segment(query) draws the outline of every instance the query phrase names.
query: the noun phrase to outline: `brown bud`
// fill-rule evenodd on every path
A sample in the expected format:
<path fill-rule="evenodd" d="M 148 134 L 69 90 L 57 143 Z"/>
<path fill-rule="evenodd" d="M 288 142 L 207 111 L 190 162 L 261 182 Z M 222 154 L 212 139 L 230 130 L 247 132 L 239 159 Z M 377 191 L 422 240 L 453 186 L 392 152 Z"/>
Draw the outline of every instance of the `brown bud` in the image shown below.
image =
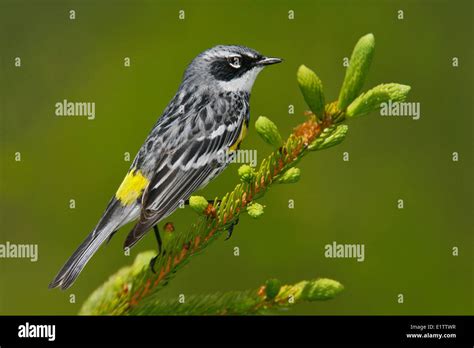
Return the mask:
<path fill-rule="evenodd" d="M 175 228 L 173 223 L 171 222 L 167 222 L 164 226 L 164 230 L 167 232 L 171 233 L 175 231 Z"/>

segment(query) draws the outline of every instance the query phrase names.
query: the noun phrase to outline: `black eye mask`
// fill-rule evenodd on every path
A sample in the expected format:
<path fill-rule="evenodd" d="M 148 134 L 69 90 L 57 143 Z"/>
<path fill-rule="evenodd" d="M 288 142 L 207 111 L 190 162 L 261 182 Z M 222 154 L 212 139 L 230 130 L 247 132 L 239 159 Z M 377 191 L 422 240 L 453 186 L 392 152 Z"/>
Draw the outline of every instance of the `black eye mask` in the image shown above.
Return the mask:
<path fill-rule="evenodd" d="M 229 81 L 233 79 L 241 77 L 243 75 L 254 67 L 259 58 L 251 58 L 247 56 L 243 55 L 240 59 L 241 64 L 240 68 L 235 68 L 231 66 L 226 58 L 222 58 L 218 59 L 211 63 L 210 72 L 217 80 L 222 81 Z"/>

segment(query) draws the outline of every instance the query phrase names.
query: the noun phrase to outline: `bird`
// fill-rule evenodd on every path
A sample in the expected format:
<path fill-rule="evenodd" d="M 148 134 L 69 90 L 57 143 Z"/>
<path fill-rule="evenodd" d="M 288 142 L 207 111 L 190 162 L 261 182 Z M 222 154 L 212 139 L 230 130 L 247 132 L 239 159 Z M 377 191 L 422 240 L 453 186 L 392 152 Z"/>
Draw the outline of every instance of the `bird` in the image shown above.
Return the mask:
<path fill-rule="evenodd" d="M 124 248 L 131 248 L 138 242 L 153 228 L 160 244 L 159 234 L 157 224 L 172 213 L 197 190 L 202 188 L 221 173 L 229 164 L 223 155 L 234 152 L 238 149 L 248 129 L 250 117 L 249 107 L 250 93 L 257 76 L 266 66 L 282 62 L 280 58 L 264 56 L 254 49 L 237 45 L 219 45 L 204 51 L 195 57 L 186 68 L 177 91 L 158 119 L 134 159 L 126 175 L 97 224 L 66 262 L 49 285 L 49 288 L 67 289 L 73 284 L 85 266 L 101 245 L 110 239 L 121 227 L 130 222 L 137 221 L 125 239 Z"/>

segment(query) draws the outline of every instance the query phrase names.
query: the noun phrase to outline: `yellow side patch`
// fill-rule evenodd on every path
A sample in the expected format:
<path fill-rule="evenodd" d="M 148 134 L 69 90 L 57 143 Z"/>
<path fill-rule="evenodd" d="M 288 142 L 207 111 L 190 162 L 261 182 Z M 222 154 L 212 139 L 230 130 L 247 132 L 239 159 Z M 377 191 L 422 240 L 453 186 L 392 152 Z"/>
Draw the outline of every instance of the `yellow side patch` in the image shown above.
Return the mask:
<path fill-rule="evenodd" d="M 236 151 L 238 147 L 245 137 L 247 133 L 247 127 L 245 123 L 245 121 L 242 126 L 241 131 L 238 138 L 234 144 L 230 146 L 229 151 Z"/>
<path fill-rule="evenodd" d="M 139 171 L 134 170 L 129 171 L 124 179 L 115 195 L 118 200 L 124 205 L 128 205 L 132 203 L 139 198 L 143 191 L 150 181 Z"/>

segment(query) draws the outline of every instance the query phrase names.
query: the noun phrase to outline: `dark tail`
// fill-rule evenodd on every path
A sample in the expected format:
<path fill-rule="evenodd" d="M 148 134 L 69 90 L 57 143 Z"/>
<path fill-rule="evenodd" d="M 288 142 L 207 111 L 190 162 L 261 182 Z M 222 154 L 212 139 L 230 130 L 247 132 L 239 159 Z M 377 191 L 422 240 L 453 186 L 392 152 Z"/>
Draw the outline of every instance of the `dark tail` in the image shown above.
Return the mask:
<path fill-rule="evenodd" d="M 90 259 L 109 236 L 113 234 L 120 227 L 127 222 L 133 207 L 121 207 L 117 201 L 112 200 L 100 221 L 94 230 L 90 233 L 64 265 L 50 284 L 48 288 L 54 288 L 59 287 L 64 290 L 70 287 L 74 282 Z"/>
<path fill-rule="evenodd" d="M 64 265 L 53 280 L 49 285 L 49 288 L 54 288 L 59 287 L 64 290 L 70 287 L 83 269 L 86 264 L 109 235 L 109 231 L 105 230 L 100 231 L 94 231 L 87 236 L 86 238 Z"/>

